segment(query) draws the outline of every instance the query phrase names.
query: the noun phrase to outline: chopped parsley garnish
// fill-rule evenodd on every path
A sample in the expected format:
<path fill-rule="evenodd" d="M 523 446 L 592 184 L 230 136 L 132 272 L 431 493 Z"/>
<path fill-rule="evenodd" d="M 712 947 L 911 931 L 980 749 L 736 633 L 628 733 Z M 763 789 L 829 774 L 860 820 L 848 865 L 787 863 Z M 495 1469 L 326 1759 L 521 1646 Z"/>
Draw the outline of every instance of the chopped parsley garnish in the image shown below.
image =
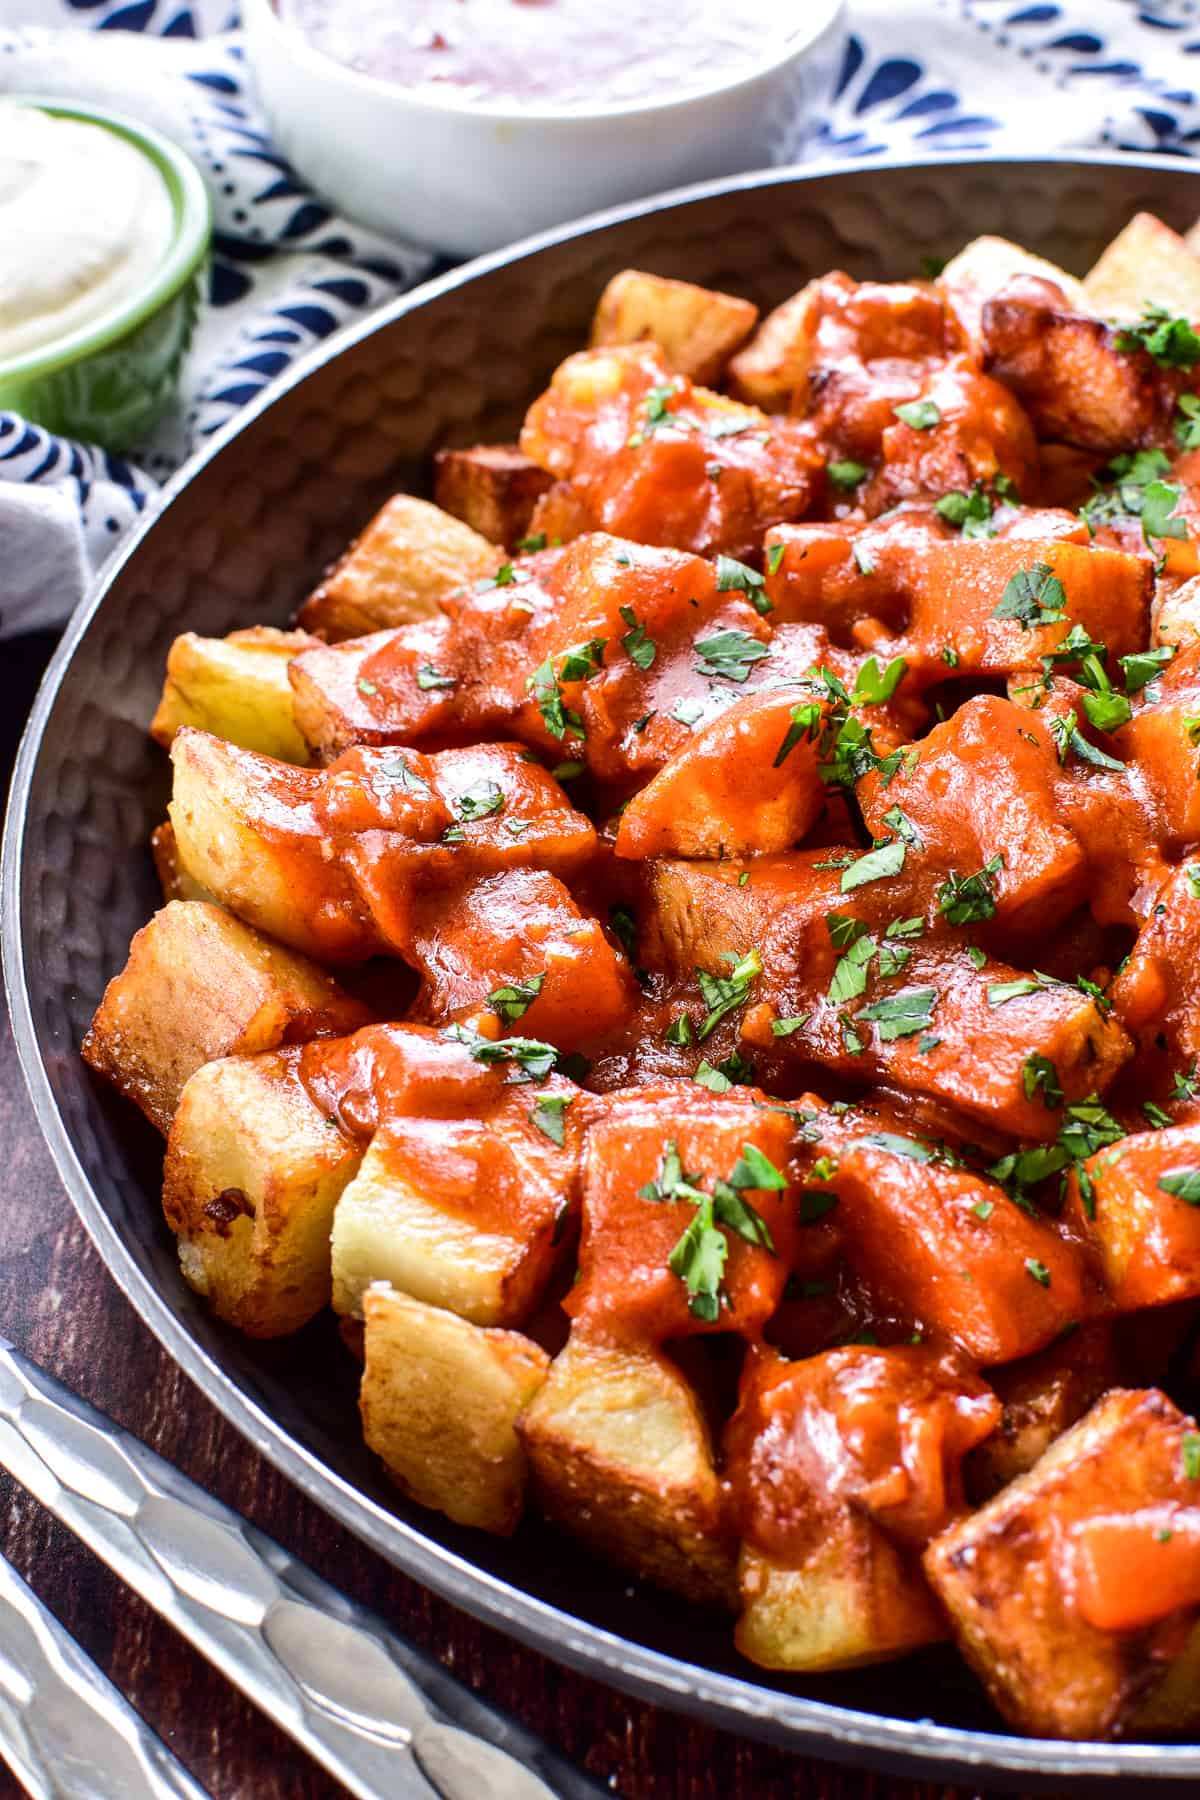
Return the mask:
<path fill-rule="evenodd" d="M 1024 630 L 1062 621 L 1066 616 L 1066 594 L 1062 583 L 1048 563 L 1038 562 L 1027 569 L 1022 567 L 1010 578 L 992 615 L 996 618 L 1016 619 Z"/>
<path fill-rule="evenodd" d="M 1005 1187 L 1012 1197 L 1021 1202 L 1027 1189 L 1076 1165 L 1086 1209 L 1091 1217 L 1088 1195 L 1090 1179 L 1081 1164 L 1099 1150 L 1115 1143 L 1125 1135 L 1124 1129 L 1106 1110 L 1096 1095 L 1067 1107 L 1054 1144 L 1035 1146 L 1009 1154 L 992 1165 L 986 1172 Z"/>
<path fill-rule="evenodd" d="M 754 569 L 732 557 L 720 554 L 716 561 L 717 588 L 719 592 L 740 591 L 748 598 L 761 615 L 773 610 L 773 604 L 766 595 L 764 577 Z M 777 546 L 781 553 L 784 546 Z"/>
<path fill-rule="evenodd" d="M 688 1295 L 688 1307 L 693 1316 L 711 1324 L 719 1318 L 721 1288 L 728 1251 L 728 1239 L 714 1222 L 714 1202 L 712 1196 L 703 1195 L 690 1222 L 668 1257 L 668 1269 L 684 1282 Z"/>
<path fill-rule="evenodd" d="M 923 1163 L 933 1162 L 937 1154 L 935 1147 L 924 1142 L 904 1135 L 885 1131 L 867 1133 L 863 1138 L 854 1140 L 848 1145 L 850 1149 L 865 1147 L 876 1149 Z"/>
<path fill-rule="evenodd" d="M 780 767 L 797 744 L 805 739 L 815 739 L 820 733 L 823 715 L 820 702 L 804 702 L 793 708 L 791 714 L 791 722 L 773 762 L 773 767 Z"/>
<path fill-rule="evenodd" d="M 1144 449 L 1116 455 L 1094 480 L 1097 490 L 1080 509 L 1080 517 L 1092 535 L 1100 528 L 1118 522 L 1124 518 L 1141 518 L 1147 486 L 1170 473 L 1170 461 L 1161 449 Z"/>
<path fill-rule="evenodd" d="M 1056 746 L 1060 763 L 1065 764 L 1068 754 L 1073 753 L 1080 759 L 1096 767 L 1120 773 L 1125 773 L 1125 765 L 1093 745 L 1079 732 L 1077 713 L 1072 710 L 1062 717 L 1052 717 L 1049 721 L 1050 730 Z"/>
<path fill-rule="evenodd" d="M 862 1009 L 858 1017 L 875 1023 L 881 1040 L 890 1041 L 918 1034 L 929 1028 L 938 996 L 936 988 L 913 988 L 901 990 Z"/>
<path fill-rule="evenodd" d="M 1152 1101 L 1143 1102 L 1141 1110 L 1151 1128 L 1157 1130 L 1169 1127 L 1173 1122 L 1168 1114 Z"/>
<path fill-rule="evenodd" d="M 627 907 L 618 905 L 611 909 L 609 915 L 609 925 L 631 962 L 637 962 L 638 932 L 636 919 Z"/>
<path fill-rule="evenodd" d="M 867 576 L 874 574 L 876 566 L 866 546 L 856 540 L 851 545 L 851 555 L 860 574 Z"/>
<path fill-rule="evenodd" d="M 556 764 L 550 771 L 551 775 L 560 782 L 564 782 L 576 779 L 584 773 L 587 765 L 583 761 L 576 759 L 569 759 Z"/>
<path fill-rule="evenodd" d="M 1024 1268 L 1031 1278 L 1044 1288 L 1048 1288 L 1051 1284 L 1051 1273 L 1045 1264 L 1037 1258 L 1027 1257 L 1024 1262 Z"/>
<path fill-rule="evenodd" d="M 505 805 L 505 796 L 499 785 L 492 780 L 481 780 L 458 796 L 456 801 L 460 818 L 465 822 L 475 822 L 502 812 Z"/>
<path fill-rule="evenodd" d="M 563 654 L 559 679 L 565 682 L 585 681 L 599 672 L 604 667 L 604 653 L 608 640 L 601 638 L 595 638 L 568 648 Z"/>
<path fill-rule="evenodd" d="M 1028 978 L 1018 978 L 1007 982 L 990 984 L 987 990 L 987 999 L 990 1007 L 996 1008 L 1018 998 L 1042 991 L 1043 984 L 1036 980 Z"/>
<path fill-rule="evenodd" d="M 364 678 L 360 677 L 357 681 L 356 686 L 359 693 L 365 697 L 375 697 L 378 693 L 378 688 L 376 684 Z"/>
<path fill-rule="evenodd" d="M 854 704 L 878 705 L 886 703 L 892 698 L 907 670 L 907 663 L 902 656 L 891 660 L 881 673 L 876 657 L 872 656 L 867 659 L 858 672 L 851 699 Z"/>
<path fill-rule="evenodd" d="M 656 658 L 657 644 L 647 636 L 644 626 L 639 622 L 632 606 L 622 605 L 619 610 L 622 619 L 629 629 L 621 638 L 621 644 L 637 667 L 644 671 L 650 668 Z"/>
<path fill-rule="evenodd" d="M 1154 481 L 1145 488 L 1141 515 L 1143 534 L 1148 544 L 1152 539 L 1185 539 L 1189 536 L 1186 519 L 1175 511 L 1180 502 L 1181 490 L 1178 486 L 1162 481 Z"/>
<path fill-rule="evenodd" d="M 682 1047 L 691 1045 L 694 1040 L 693 1030 L 690 1018 L 687 1014 L 680 1014 L 668 1028 L 665 1034 L 665 1041 L 672 1046 Z"/>
<path fill-rule="evenodd" d="M 423 691 L 453 689 L 457 684 L 457 677 L 445 674 L 429 663 L 418 666 L 416 673 L 416 680 L 418 688 Z"/>
<path fill-rule="evenodd" d="M 960 876 L 952 870 L 937 894 L 939 910 L 949 924 L 958 925 L 990 919 L 996 914 L 995 877 L 1004 865 L 1004 853 L 996 853 L 982 869 L 966 876 Z"/>
<path fill-rule="evenodd" d="M 552 659 L 548 656 L 527 679 L 526 687 L 532 694 L 549 733 L 561 742 L 568 733 L 582 739 L 585 735 L 583 721 L 577 713 L 564 706 L 562 688 L 555 674 Z"/>
<path fill-rule="evenodd" d="M 866 466 L 856 461 L 846 459 L 832 461 L 827 464 L 827 473 L 829 478 L 837 488 L 847 492 L 856 487 L 864 480 L 868 473 Z"/>
<path fill-rule="evenodd" d="M 513 1023 L 523 1015 L 540 993 L 545 977 L 543 972 L 524 979 L 516 978 L 492 991 L 488 997 L 489 1007 L 498 1014 L 505 1023 Z"/>
<path fill-rule="evenodd" d="M 524 553 L 534 553 L 544 550 L 547 546 L 547 536 L 545 532 L 527 536 L 519 540 L 516 545 L 518 551 Z"/>
<path fill-rule="evenodd" d="M 1178 399 L 1179 415 L 1175 423 L 1175 432 L 1176 442 L 1181 450 L 1190 450 L 1200 447 L 1200 396 L 1193 394 L 1181 394 Z"/>
<path fill-rule="evenodd" d="M 1115 347 L 1123 353 L 1146 352 L 1160 367 L 1190 370 L 1200 362 L 1200 339 L 1185 318 L 1171 315 L 1164 307 L 1146 303 L 1140 321 L 1135 325 L 1122 327 L 1116 334 Z"/>
<path fill-rule="evenodd" d="M 402 756 L 393 758 L 377 766 L 377 773 L 386 780 L 395 784 L 403 789 L 416 793 L 430 794 L 432 790 L 423 777 Z"/>
<path fill-rule="evenodd" d="M 932 428 L 941 422 L 942 416 L 941 409 L 931 399 L 919 399 L 911 402 L 895 405 L 892 410 L 897 418 L 915 430 L 924 431 Z"/>
<path fill-rule="evenodd" d="M 1125 678 L 1126 689 L 1130 693 L 1138 692 L 1149 684 L 1177 654 L 1177 646 L 1168 644 L 1130 654 L 1120 659 Z"/>
<path fill-rule="evenodd" d="M 720 678 L 741 684 L 746 681 L 753 665 L 770 654 L 770 646 L 737 629 L 730 629 L 695 642 L 694 649 L 701 659 L 700 672 L 710 679 Z"/>
<path fill-rule="evenodd" d="M 1046 1107 L 1054 1110 L 1063 1104 L 1064 1094 L 1059 1082 L 1055 1065 L 1052 1060 L 1039 1053 L 1034 1053 L 1025 1059 L 1022 1069 L 1022 1082 L 1025 1099 L 1032 1100 L 1039 1092 Z"/>
<path fill-rule="evenodd" d="M 850 941 L 849 946 L 836 964 L 828 992 L 829 999 L 836 1004 L 841 1005 L 861 995 L 867 987 L 869 965 L 876 952 L 875 940 L 868 935 Z"/>
<path fill-rule="evenodd" d="M 1018 504 L 1016 489 L 1007 477 L 1001 475 L 996 478 L 993 494 L 989 494 L 982 482 L 976 482 L 970 491 L 950 490 L 935 503 L 935 511 L 947 523 L 960 529 L 963 538 L 968 540 L 989 538 L 996 535 L 994 515 L 998 501 L 1004 504 Z"/>
<path fill-rule="evenodd" d="M 747 1142 L 728 1180 L 717 1178 L 709 1195 L 697 1185 L 704 1177 L 684 1173 L 675 1139 L 666 1144 L 657 1179 L 639 1190 L 641 1198 L 670 1204 L 681 1200 L 695 1204 L 696 1212 L 668 1257 L 668 1268 L 685 1283 L 691 1314 L 711 1324 L 719 1317 L 722 1281 L 729 1245 L 722 1227 L 735 1232 L 752 1245 L 774 1253 L 773 1239 L 765 1220 L 744 1197 L 745 1190 L 783 1190 L 787 1179 L 757 1147 Z"/>
<path fill-rule="evenodd" d="M 679 700 L 669 716 L 689 728 L 695 725 L 703 716 L 706 709 L 703 702 L 685 696 Z"/>
<path fill-rule="evenodd" d="M 884 822 L 896 836 L 902 839 L 909 847 L 921 852 L 925 846 L 916 828 L 909 818 L 897 804 L 884 815 Z"/>
<path fill-rule="evenodd" d="M 1200 1434 L 1193 1431 L 1184 1432 L 1181 1443 L 1181 1456 L 1183 1473 L 1186 1479 L 1193 1480 L 1200 1479 Z"/>
<path fill-rule="evenodd" d="M 1159 1178 L 1157 1185 L 1161 1190 L 1180 1199 L 1193 1206 L 1200 1206 L 1200 1167 L 1190 1166 L 1171 1170 Z"/>
<path fill-rule="evenodd" d="M 785 1038 L 794 1034 L 806 1025 L 812 1014 L 807 1013 L 784 1018 L 777 1018 L 772 1020 L 771 1027 L 772 1035 L 777 1038 Z"/>
<path fill-rule="evenodd" d="M 515 1063 L 520 1072 L 509 1077 L 512 1083 L 544 1080 L 554 1068 L 559 1055 L 555 1046 L 541 1041 L 519 1037 L 508 1037 L 492 1041 L 458 1022 L 445 1028 L 444 1036 L 464 1045 L 473 1059 L 485 1065 L 494 1065 L 507 1062 Z"/>
<path fill-rule="evenodd" d="M 755 948 L 739 958 L 732 952 L 725 952 L 723 958 L 734 965 L 728 976 L 715 976 L 702 969 L 696 971 L 701 993 L 708 1011 L 697 1032 L 698 1041 L 703 1041 L 728 1014 L 746 1002 L 753 982 L 762 974 L 763 967 L 761 957 Z"/>
<path fill-rule="evenodd" d="M 530 1122 L 544 1135 L 560 1147 L 565 1143 L 565 1111 L 573 1103 L 574 1095 L 546 1095 L 537 1100 L 529 1115 Z"/>
<path fill-rule="evenodd" d="M 499 566 L 494 577 L 482 578 L 475 583 L 476 592 L 484 592 L 495 588 L 513 585 L 517 579 L 511 562 L 505 562 Z"/>
<path fill-rule="evenodd" d="M 768 574 L 774 575 L 778 572 L 786 552 L 786 543 L 777 543 L 769 547 L 766 558 Z"/>
<path fill-rule="evenodd" d="M 857 859 L 843 870 L 840 880 L 840 891 L 846 893 L 877 880 L 893 877 L 903 870 L 908 847 L 901 838 L 877 846 Z"/>
<path fill-rule="evenodd" d="M 1194 1058 L 1187 1070 L 1174 1075 L 1170 1099 L 1185 1102 L 1195 1099 L 1200 1092 L 1200 1078 L 1197 1074 L 1197 1064 Z"/>

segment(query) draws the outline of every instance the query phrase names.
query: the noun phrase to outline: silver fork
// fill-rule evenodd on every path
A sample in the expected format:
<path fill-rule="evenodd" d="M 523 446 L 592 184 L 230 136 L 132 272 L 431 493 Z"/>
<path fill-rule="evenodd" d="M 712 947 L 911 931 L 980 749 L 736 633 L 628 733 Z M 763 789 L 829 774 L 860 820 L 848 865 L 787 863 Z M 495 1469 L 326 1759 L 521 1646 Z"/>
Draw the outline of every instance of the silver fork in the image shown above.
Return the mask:
<path fill-rule="evenodd" d="M 0 1339 L 0 1464 L 359 1800 L 598 1800 L 612 1795 L 525 1729 L 472 1694 L 430 1658 L 395 1636 L 381 1619 L 339 1592 L 268 1537 Z M 0 1726 L 10 1726 L 4 1751 L 35 1794 L 130 1800 L 203 1797 L 197 1785 L 12 1570 L 0 1578 L 0 1600 L 9 1600 L 11 1626 L 0 1624 Z M 76 1752 L 60 1722 L 73 1701 L 93 1759 L 89 1786 L 71 1785 L 66 1760 Z M 37 1787 L 18 1763 L 32 1742 L 45 1762 L 60 1752 L 64 1767 L 42 1768 Z M 112 1767 L 94 1762 L 107 1723 Z"/>

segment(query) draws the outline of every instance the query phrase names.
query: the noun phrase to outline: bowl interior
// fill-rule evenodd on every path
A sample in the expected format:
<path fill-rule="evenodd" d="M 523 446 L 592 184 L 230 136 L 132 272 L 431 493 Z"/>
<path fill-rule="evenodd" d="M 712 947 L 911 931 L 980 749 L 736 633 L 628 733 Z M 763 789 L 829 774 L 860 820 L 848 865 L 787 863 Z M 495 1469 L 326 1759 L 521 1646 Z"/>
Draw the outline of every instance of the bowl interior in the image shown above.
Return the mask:
<path fill-rule="evenodd" d="M 216 635 L 256 621 L 283 624 L 322 568 L 392 490 L 426 491 L 430 453 L 439 445 L 511 438 L 527 405 L 561 357 L 584 341 L 592 306 L 606 278 L 629 264 L 730 289 L 769 306 L 828 268 L 887 279 L 911 274 L 921 255 L 948 256 L 982 230 L 1011 237 L 1079 272 L 1138 208 L 1148 207 L 1182 229 L 1200 212 L 1200 176 L 1160 159 L 963 162 L 752 177 L 613 215 L 600 228 L 552 234 L 524 255 L 491 258 L 393 306 L 377 325 L 320 352 L 290 385 L 193 468 L 73 626 L 43 689 L 19 765 L 6 848 L 3 935 L 16 1030 L 42 1124 L 79 1208 L 120 1283 L 183 1365 L 279 1465 L 392 1559 L 459 1602 L 559 1656 L 672 1704 L 702 1707 L 708 1719 L 891 1764 L 1021 1771 L 1104 1774 L 1200 1776 L 1200 1752 L 1025 1745 L 1011 1738 L 959 1739 L 923 1724 L 994 1732 L 995 1721 L 955 1656 L 939 1652 L 876 1669 L 804 1682 L 773 1678 L 736 1659 L 727 1622 L 621 1580 L 538 1523 L 499 1543 L 403 1505 L 381 1480 L 356 1431 L 354 1369 L 327 1320 L 284 1342 L 256 1346 L 213 1321 L 182 1282 L 158 1201 L 161 1147 L 148 1126 L 82 1065 L 77 1046 L 109 976 L 123 964 L 131 935 L 159 902 L 146 837 L 166 811 L 167 761 L 145 736 L 169 643 L 180 629 Z M 664 1657 L 693 1665 L 683 1682 Z"/>

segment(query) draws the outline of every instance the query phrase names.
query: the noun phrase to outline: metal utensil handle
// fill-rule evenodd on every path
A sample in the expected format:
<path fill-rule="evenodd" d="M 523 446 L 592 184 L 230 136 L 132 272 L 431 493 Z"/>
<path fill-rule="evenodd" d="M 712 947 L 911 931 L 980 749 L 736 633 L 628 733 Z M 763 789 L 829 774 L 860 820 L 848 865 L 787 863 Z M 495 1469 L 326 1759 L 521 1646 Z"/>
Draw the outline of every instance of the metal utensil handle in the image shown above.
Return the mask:
<path fill-rule="evenodd" d="M 592 1800 L 611 1794 L 448 1676 L 435 1661 L 394 1636 L 382 1620 L 338 1591 L 268 1537 L 0 1339 L 0 1463 L 232 1682 L 361 1800 Z"/>
<path fill-rule="evenodd" d="M 207 1800 L 206 1793 L 7 1562 L 0 1557 L 0 1754 L 35 1800 Z"/>

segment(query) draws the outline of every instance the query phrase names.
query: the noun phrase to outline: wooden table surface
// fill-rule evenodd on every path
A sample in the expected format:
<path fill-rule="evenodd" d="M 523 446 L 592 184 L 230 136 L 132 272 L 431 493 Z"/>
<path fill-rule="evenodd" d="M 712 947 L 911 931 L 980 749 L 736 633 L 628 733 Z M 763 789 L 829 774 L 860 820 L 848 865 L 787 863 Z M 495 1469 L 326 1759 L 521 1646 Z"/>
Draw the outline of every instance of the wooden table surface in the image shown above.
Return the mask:
<path fill-rule="evenodd" d="M 887 1779 L 788 1756 L 626 1698 L 518 1646 L 419 1588 L 341 1529 L 251 1449 L 169 1360 L 101 1265 L 58 1180 L 28 1104 L 5 1018 L 0 1017 L 0 1138 L 6 1170 L 0 1261 L 3 1330 L 20 1348 L 345 1590 L 379 1610 L 395 1627 L 630 1800 L 969 1800 L 987 1800 L 982 1791 Z M 331 1800 L 343 1792 L 13 1483 L 0 1478 L 0 1549 L 217 1800 Z M 0 778 L 5 786 L 16 734 L 49 646 L 46 639 L 5 644 L 0 662 Z M 0 1764 L 0 1796 L 22 1792 Z"/>

